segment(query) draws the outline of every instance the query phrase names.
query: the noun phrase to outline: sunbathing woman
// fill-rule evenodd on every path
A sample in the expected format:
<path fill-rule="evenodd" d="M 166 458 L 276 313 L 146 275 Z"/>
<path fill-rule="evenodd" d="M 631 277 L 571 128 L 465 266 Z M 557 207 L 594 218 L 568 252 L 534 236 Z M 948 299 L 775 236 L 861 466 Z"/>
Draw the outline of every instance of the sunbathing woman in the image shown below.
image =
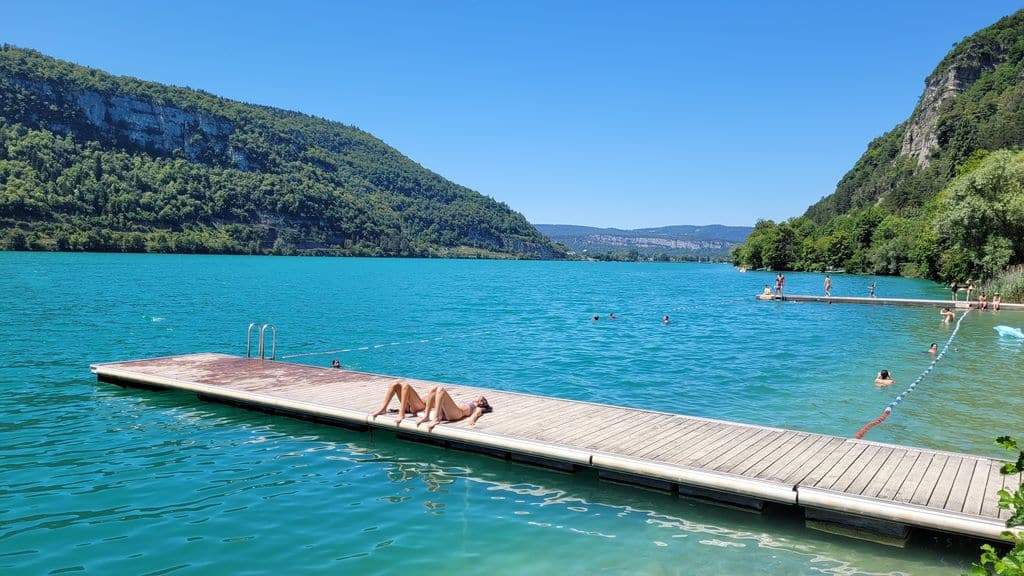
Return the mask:
<path fill-rule="evenodd" d="M 493 411 L 484 396 L 477 396 L 472 402 L 464 403 L 456 403 L 444 387 L 433 387 L 427 393 L 426 403 L 423 417 L 417 421 L 417 426 L 429 420 L 433 415 L 433 419 L 429 424 L 428 431 L 432 431 L 439 422 L 450 422 L 469 418 L 469 425 L 474 425 L 481 415 Z"/>
<path fill-rule="evenodd" d="M 410 384 L 398 380 L 389 386 L 385 395 L 384 400 L 379 410 L 371 415 L 371 419 L 387 412 L 390 401 L 397 396 L 400 401 L 396 423 L 399 424 L 404 418 L 406 414 L 416 415 L 417 413 L 426 409 L 426 404 Z"/>

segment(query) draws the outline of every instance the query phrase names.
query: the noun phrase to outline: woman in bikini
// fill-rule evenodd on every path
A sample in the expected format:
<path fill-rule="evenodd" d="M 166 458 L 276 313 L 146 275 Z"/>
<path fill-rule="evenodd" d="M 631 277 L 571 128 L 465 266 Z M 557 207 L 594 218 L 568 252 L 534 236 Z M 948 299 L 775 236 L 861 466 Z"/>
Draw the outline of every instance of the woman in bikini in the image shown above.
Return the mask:
<path fill-rule="evenodd" d="M 442 422 L 451 422 L 468 418 L 471 426 L 485 413 L 493 411 L 485 397 L 481 395 L 476 397 L 473 401 L 465 403 L 458 403 L 453 400 L 446 388 L 438 386 L 430 389 L 427 393 L 423 416 L 416 422 L 417 426 L 430 420 L 427 431 L 432 431 L 435 426 Z"/>

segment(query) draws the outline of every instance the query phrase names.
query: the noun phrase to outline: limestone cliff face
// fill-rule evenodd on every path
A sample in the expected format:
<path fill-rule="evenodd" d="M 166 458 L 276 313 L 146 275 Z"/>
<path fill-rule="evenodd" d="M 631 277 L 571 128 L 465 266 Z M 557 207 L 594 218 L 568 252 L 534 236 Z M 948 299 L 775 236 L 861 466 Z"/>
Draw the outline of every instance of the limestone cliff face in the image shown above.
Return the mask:
<path fill-rule="evenodd" d="M 126 140 L 139 147 L 164 154 L 181 151 L 192 161 L 208 161 L 215 158 L 226 164 L 244 171 L 252 169 L 253 165 L 244 152 L 230 145 L 230 136 L 235 130 L 233 123 L 226 119 L 134 98 L 117 95 L 106 95 L 90 90 L 61 90 L 51 84 L 33 79 L 9 78 L 9 81 L 34 94 L 44 104 L 69 106 L 80 114 L 79 120 L 84 120 L 96 131 L 89 137 L 116 140 Z M 70 132 L 69 124 L 59 119 L 39 119 L 52 131 L 62 134 Z"/>
<path fill-rule="evenodd" d="M 978 53 L 967 51 L 943 69 L 942 66 L 926 79 L 926 88 L 908 123 L 899 154 L 915 159 L 921 168 L 928 166 L 931 155 L 939 145 L 937 134 L 938 123 L 941 114 L 952 98 L 968 89 L 985 73 L 993 70 L 1001 63 L 1007 50 L 997 48 L 994 52 Z"/>

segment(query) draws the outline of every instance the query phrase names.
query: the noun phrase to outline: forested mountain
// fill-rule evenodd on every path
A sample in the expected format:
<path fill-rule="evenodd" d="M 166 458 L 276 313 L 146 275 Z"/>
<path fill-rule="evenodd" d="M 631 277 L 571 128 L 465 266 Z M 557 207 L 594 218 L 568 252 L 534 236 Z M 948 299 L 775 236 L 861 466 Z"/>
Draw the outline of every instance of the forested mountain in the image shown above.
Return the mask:
<path fill-rule="evenodd" d="M 0 249 L 185 252 L 518 257 L 560 258 L 565 254 L 510 207 L 434 174 L 363 130 L 295 112 L 240 103 L 199 91 L 121 77 L 44 56 L 37 52 L 5 45 L 0 48 Z"/>
<path fill-rule="evenodd" d="M 743 242 L 751 231 L 751 227 L 713 225 L 707 226 L 696 226 L 684 225 L 628 230 L 569 225 L 534 224 L 538 230 L 554 241 L 564 245 L 576 253 L 590 255 L 623 253 L 646 257 L 665 256 L 669 257 L 722 258 L 727 256 L 732 247 Z"/>
<path fill-rule="evenodd" d="M 834 192 L 809 208 L 804 216 L 779 224 L 769 221 L 759 222 L 744 246 L 733 254 L 736 262 L 756 267 L 814 270 L 842 267 L 851 272 L 910 275 L 949 280 L 998 276 L 1009 265 L 1024 263 L 1024 187 L 1019 150 L 1024 143 L 1024 10 L 1005 18 L 957 43 L 925 81 L 924 92 L 909 119 L 869 144 L 865 153 L 839 182 Z"/>

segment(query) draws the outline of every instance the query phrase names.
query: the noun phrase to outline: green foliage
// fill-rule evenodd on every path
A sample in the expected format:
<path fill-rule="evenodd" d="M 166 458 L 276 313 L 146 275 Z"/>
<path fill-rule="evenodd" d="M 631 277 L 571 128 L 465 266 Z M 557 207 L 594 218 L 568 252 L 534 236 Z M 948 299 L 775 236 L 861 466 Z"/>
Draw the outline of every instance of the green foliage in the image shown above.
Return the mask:
<path fill-rule="evenodd" d="M 999 151 L 989 155 L 974 169 L 957 178 L 940 196 L 942 209 L 935 221 L 934 226 L 944 264 L 943 274 L 948 278 L 988 278 L 996 276 L 1009 265 L 1024 262 L 1024 152 Z"/>
<path fill-rule="evenodd" d="M 1009 541 L 1011 547 L 1003 554 L 995 547 L 989 544 L 981 546 L 982 553 L 979 564 L 973 565 L 971 574 L 979 576 L 993 575 L 1006 576 L 1024 576 L 1024 535 L 1018 535 L 1008 530 L 1002 536 Z M 999 507 L 1013 512 L 1006 523 L 1007 528 L 1024 526 L 1024 483 L 1012 492 L 1005 489 L 999 491 Z M 1016 474 L 1024 471 L 1024 450 L 1019 447 L 1015 439 L 1008 436 L 997 437 L 996 443 L 1011 453 L 1017 452 L 1015 461 L 1006 463 L 1001 467 L 1000 472 L 1005 475 Z"/>
<path fill-rule="evenodd" d="M 357 128 L 293 112 L 242 104 L 201 92 L 111 75 L 6 45 L 0 48 L 0 249 L 425 256 L 502 254 L 524 257 L 562 257 L 564 253 L 506 205 L 442 178 Z M 145 116 L 126 116 L 136 110 L 155 110 L 149 117 L 167 119 L 149 126 Z"/>
<path fill-rule="evenodd" d="M 1010 266 L 1010 267 L 998 275 L 982 284 L 981 289 L 990 294 L 998 294 L 1002 295 L 1004 301 L 1024 302 L 1024 266 L 1020 265 Z"/>
<path fill-rule="evenodd" d="M 911 119 L 871 142 L 862 156 L 836 186 L 835 192 L 808 208 L 804 217 L 818 227 L 796 229 L 797 254 L 783 262 L 773 262 L 772 267 L 806 270 L 842 268 L 850 272 L 918 276 L 941 280 L 987 279 L 999 276 L 1008 265 L 1024 263 L 1024 160 L 1017 151 L 1024 146 L 1024 11 L 1018 12 L 958 43 L 927 80 L 929 86 L 944 86 L 952 75 L 966 89 L 932 110 L 917 109 Z M 935 134 L 938 144 L 925 166 L 900 152 L 909 126 L 923 114 L 937 114 Z M 737 263 L 764 267 L 764 248 L 772 243 L 772 232 L 763 231 L 733 253 Z M 796 220 L 776 225 L 780 231 Z M 1020 300 L 1020 289 L 1010 298 Z"/>

